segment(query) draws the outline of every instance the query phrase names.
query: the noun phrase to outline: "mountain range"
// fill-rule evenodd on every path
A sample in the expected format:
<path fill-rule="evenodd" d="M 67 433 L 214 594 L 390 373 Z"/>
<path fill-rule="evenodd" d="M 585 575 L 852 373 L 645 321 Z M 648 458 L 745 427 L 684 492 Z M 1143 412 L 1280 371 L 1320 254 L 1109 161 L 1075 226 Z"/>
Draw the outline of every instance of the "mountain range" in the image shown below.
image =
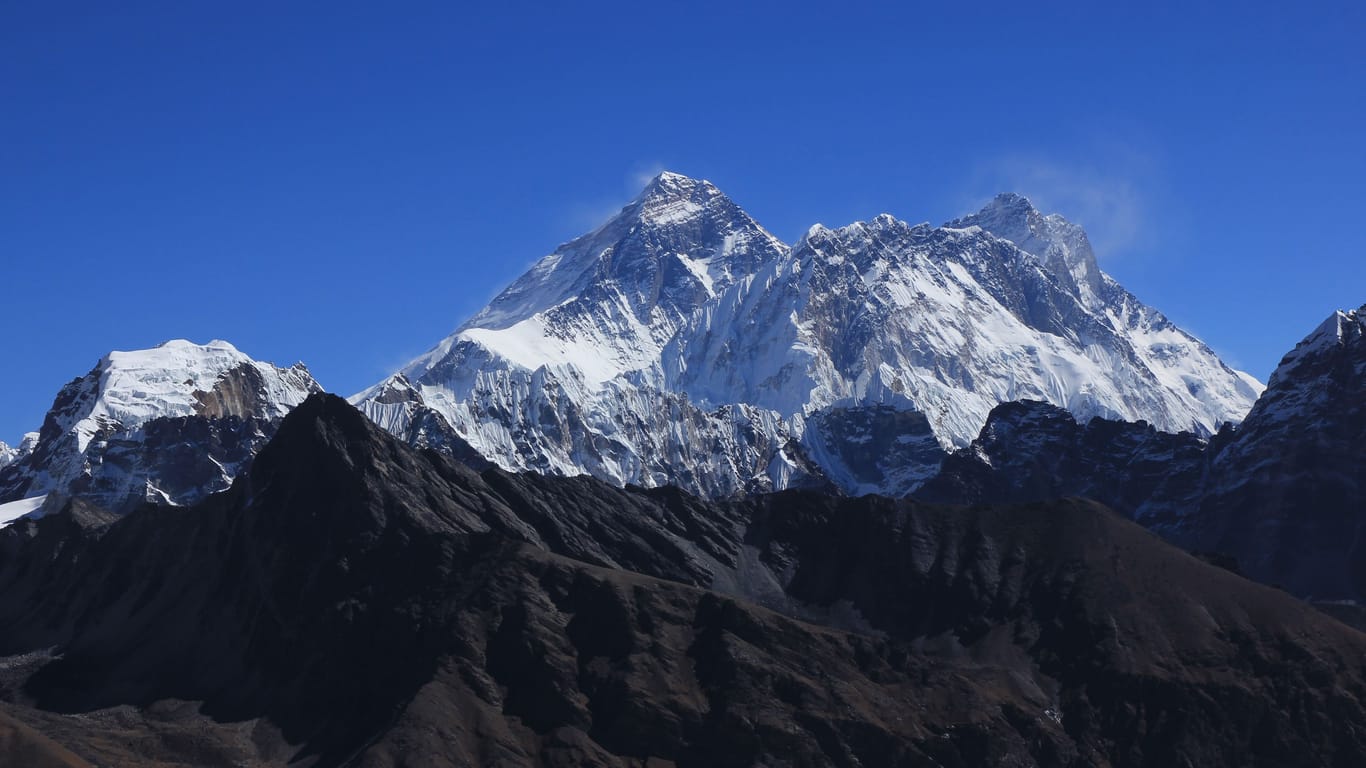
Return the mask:
<path fill-rule="evenodd" d="M 203 346 L 176 339 L 149 350 L 109 353 L 88 373 L 61 388 L 39 431 L 30 434 L 0 467 L 0 522 L 14 514 L 4 510 L 40 506 L 50 493 L 60 497 L 78 496 L 120 513 L 145 500 L 187 505 L 228 487 L 270 437 L 280 419 L 312 393 L 322 391 L 302 363 L 286 369 L 253 360 L 227 342 L 214 340 Z"/>
<path fill-rule="evenodd" d="M 120 519 L 74 498 L 65 511 L 0 529 L 0 750 L 45 755 L 51 765 L 570 766 L 870 766 L 1291 766 L 1354 765 L 1366 759 L 1366 636 L 1288 596 L 1190 556 L 1091 501 L 1072 500 L 1013 506 L 946 507 L 873 496 L 852 499 L 801 490 L 712 503 L 673 489 L 619 489 L 598 480 L 472 470 L 432 450 L 414 450 L 381 431 L 341 398 L 315 394 L 287 416 L 246 475 L 188 510 L 147 503 Z"/>
<path fill-rule="evenodd" d="M 0 764 L 55 765 L 1038 765 L 1353 765 L 1366 761 L 1366 637 L 1342 622 L 1366 629 L 1366 460 L 1366 307 L 1334 313 L 1285 356 L 1264 388 L 1101 272 L 1084 230 L 1009 193 L 939 228 L 883 216 L 781 243 L 710 183 L 665 172 L 603 226 L 556 249 L 425 355 L 347 401 L 325 393 L 305 366 L 259 363 L 222 340 L 112 353 L 60 390 L 40 429 L 0 453 Z"/>
<path fill-rule="evenodd" d="M 1099 269 L 1085 232 L 1057 215 L 1043 215 L 1019 195 L 1001 194 L 979 212 L 938 227 L 907 224 L 886 215 L 833 230 L 816 224 L 794 246 L 780 242 L 709 182 L 664 172 L 606 224 L 547 255 L 432 351 L 352 399 L 373 421 L 415 446 L 438 448 L 464 460 L 556 475 L 588 474 L 615 484 L 674 485 L 705 496 L 725 497 L 797 487 L 902 496 L 936 475 L 948 452 L 969 445 L 999 403 L 1029 400 L 1052 403 L 1079 418 L 1144 421 L 1163 431 L 1205 437 L 1246 414 L 1263 386 L 1223 364 L 1209 348 L 1145 305 Z M 154 350 L 112 354 L 60 392 L 42 428 L 15 450 L 0 452 L 0 504 L 23 501 L 0 515 L 13 518 L 46 494 L 100 494 L 99 503 L 121 511 L 145 497 L 184 504 L 227 486 L 288 409 L 319 388 L 302 364 L 285 370 L 251 360 L 223 341 L 201 346 L 177 340 Z M 197 443 L 212 444 L 205 454 L 161 455 Z"/>
<path fill-rule="evenodd" d="M 1334 313 L 1283 358 L 1266 389 L 1241 425 L 1223 429 L 1207 442 L 1189 434 L 1164 434 L 1149 424 L 1096 419 L 1083 423 L 1059 408 L 1040 402 L 1007 403 L 994 410 L 977 441 L 947 459 L 939 473 L 915 493 L 919 499 L 960 503 L 1004 503 L 1081 496 L 1098 500 L 1189 549 L 1229 556 L 1247 575 L 1321 601 L 1366 602 L 1366 553 L 1360 544 L 1366 520 L 1366 465 L 1361 448 L 1366 438 L 1366 306 Z"/>
<path fill-rule="evenodd" d="M 480 454 L 507 469 L 595 476 L 616 484 L 675 485 L 706 496 L 724 496 L 830 482 L 846 492 L 904 495 L 935 472 L 944 451 L 974 440 L 994 405 L 1028 398 L 1056 404 L 1085 419 L 1097 416 L 1152 423 L 1163 430 L 1209 436 L 1223 423 L 1241 421 L 1263 385 L 1223 364 L 1210 349 L 1131 295 L 1099 269 L 1085 232 L 1056 215 L 1044 216 L 1016 194 L 999 196 L 978 213 L 938 227 L 907 224 L 885 215 L 837 229 L 814 225 L 795 245 L 781 243 L 710 183 L 664 172 L 608 223 L 547 255 L 445 340 L 389 378 L 351 399 L 373 420 L 412 443 L 422 445 L 433 413 Z"/>

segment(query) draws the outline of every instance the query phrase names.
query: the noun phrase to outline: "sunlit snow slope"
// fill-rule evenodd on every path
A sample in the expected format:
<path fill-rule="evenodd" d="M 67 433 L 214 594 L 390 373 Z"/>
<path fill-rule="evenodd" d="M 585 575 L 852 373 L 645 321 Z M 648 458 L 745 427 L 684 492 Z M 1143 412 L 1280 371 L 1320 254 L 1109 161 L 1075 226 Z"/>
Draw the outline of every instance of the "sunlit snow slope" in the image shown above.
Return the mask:
<path fill-rule="evenodd" d="M 287 369 L 253 360 L 224 340 L 201 345 L 175 339 L 153 349 L 107 354 L 88 374 L 69 383 L 58 394 L 39 432 L 25 437 L 14 460 L 0 470 L 0 505 L 45 496 L 56 499 L 77 495 L 114 511 L 122 511 L 143 500 L 183 505 L 228 486 L 269 437 L 286 413 L 320 388 L 301 363 Z"/>
<path fill-rule="evenodd" d="M 940 227 L 908 224 L 886 215 L 837 229 L 815 226 L 795 245 L 782 244 L 710 183 L 665 172 L 607 224 L 546 256 L 450 337 L 385 381 L 352 398 L 377 423 L 416 444 L 427 440 L 436 421 L 504 468 L 564 474 L 588 473 L 617 483 L 676 484 L 706 495 L 723 495 L 829 481 L 850 492 L 906 493 L 935 471 L 944 448 L 966 445 L 976 436 L 994 405 L 1024 398 L 1054 403 L 1084 419 L 1096 416 L 1149 421 L 1162 430 L 1209 434 L 1223 422 L 1241 420 L 1262 388 L 1257 381 L 1224 365 L 1209 348 L 1143 304 L 1099 270 L 1084 231 L 1058 216 L 1042 216 L 1022 197 L 1002 194 L 980 212 Z"/>

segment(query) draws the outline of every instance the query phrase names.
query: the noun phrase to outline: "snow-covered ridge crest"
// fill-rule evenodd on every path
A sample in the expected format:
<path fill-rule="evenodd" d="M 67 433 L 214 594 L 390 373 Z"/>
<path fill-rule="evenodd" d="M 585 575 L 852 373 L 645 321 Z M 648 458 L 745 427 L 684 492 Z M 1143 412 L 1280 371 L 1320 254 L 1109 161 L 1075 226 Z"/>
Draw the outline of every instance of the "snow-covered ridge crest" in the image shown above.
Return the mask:
<path fill-rule="evenodd" d="M 1266 389 L 1240 426 L 1210 444 L 1217 449 L 1204 472 L 1200 507 L 1175 520 L 1173 539 L 1190 548 L 1232 554 L 1249 576 L 1316 598 L 1361 600 L 1365 591 L 1359 575 L 1363 556 L 1361 530 L 1366 492 L 1361 446 L 1366 443 L 1366 304 L 1358 309 L 1335 311 L 1284 356 L 1270 378 Z"/>
<path fill-rule="evenodd" d="M 1366 304 L 1357 309 L 1338 310 L 1328 317 L 1283 358 L 1272 378 L 1272 384 L 1277 384 L 1277 376 L 1283 376 L 1301 362 L 1303 358 L 1322 354 L 1347 343 L 1350 338 L 1360 338 L 1366 328 Z"/>
<path fill-rule="evenodd" d="M 228 342 L 217 340 L 204 344 L 172 339 L 152 349 L 110 352 L 88 374 L 69 383 L 59 392 L 38 434 L 24 442 L 28 452 L 0 470 L 0 503 L 51 494 L 61 497 L 79 495 L 118 511 L 139 500 L 186 504 L 227 486 L 273 432 L 274 424 L 311 394 L 322 390 L 302 362 L 285 369 L 251 359 Z"/>
<path fill-rule="evenodd" d="M 12 447 L 0 441 L 0 469 L 27 456 L 35 447 L 39 436 L 38 432 L 30 432 L 25 434 L 18 445 Z"/>
<path fill-rule="evenodd" d="M 998 237 L 1012 242 L 1025 252 L 1035 256 L 1048 272 L 1089 306 L 1101 305 L 1105 278 L 1099 267 L 1088 237 L 1081 227 L 1068 221 L 1058 214 L 1045 215 L 1038 211 L 1028 198 L 1014 193 L 1001 193 L 978 212 L 946 223 L 947 228 L 969 228 L 975 226 Z"/>
<path fill-rule="evenodd" d="M 505 468 L 566 474 L 589 473 L 617 483 L 673 483 L 710 495 L 777 488 L 822 477 L 852 491 L 905 492 L 934 467 L 930 446 L 967 446 L 998 403 L 1031 398 L 1064 407 L 1083 420 L 1094 416 L 1147 421 L 1166 431 L 1207 434 L 1247 413 L 1262 386 L 1251 377 L 1229 369 L 1203 344 L 1142 303 L 1100 270 L 1084 230 L 1056 215 L 1042 215 L 1022 196 L 1000 195 L 979 212 L 940 227 L 907 224 L 887 214 L 836 229 L 814 226 L 792 247 L 777 240 L 711 183 L 665 172 L 607 223 L 546 256 L 447 339 L 391 377 L 352 399 L 378 423 L 405 438 L 418 415 L 439 414 L 459 437 Z M 851 468 L 867 457 L 894 453 L 917 465 L 912 469 L 888 464 L 880 475 L 852 477 Z M 894 443 L 896 429 L 929 430 L 930 442 L 918 433 Z M 895 416 L 911 409 L 925 416 L 918 420 Z"/>
<path fill-rule="evenodd" d="M 654 179 L 641 194 L 601 227 L 564 245 L 542 259 L 453 334 L 399 372 L 420 386 L 434 369 L 450 369 L 448 393 L 464 397 L 472 386 L 473 361 L 497 358 L 528 372 L 543 367 L 555 372 L 569 388 L 599 390 L 618 377 L 640 372 L 655 381 L 664 374 L 658 369 L 663 350 L 687 320 L 710 301 L 787 252 L 788 247 L 765 230 L 711 183 L 665 172 Z M 379 392 L 381 384 L 355 397 L 359 401 Z M 451 365 L 459 359 L 463 373 Z"/>
<path fill-rule="evenodd" d="M 228 342 L 216 339 L 202 345 L 178 338 L 145 350 L 109 352 L 97 365 L 98 376 L 88 408 L 74 413 L 79 450 L 84 451 L 91 436 L 103 426 L 117 424 L 123 430 L 134 429 L 151 419 L 209 414 L 281 418 L 318 387 L 302 362 L 286 369 L 253 360 Z M 228 393 L 225 377 L 229 372 L 251 370 L 258 372 L 262 391 L 247 393 Z"/>
<path fill-rule="evenodd" d="M 691 310 L 698 302 L 723 290 L 788 248 L 758 224 L 711 183 L 667 172 L 660 174 L 628 205 L 597 229 L 561 246 L 536 264 L 457 330 L 478 329 L 501 330 L 530 317 L 587 298 L 608 299 L 606 288 L 611 285 L 641 321 L 648 322 L 651 307 L 640 300 L 665 298 L 665 309 Z M 658 281 L 670 278 L 678 281 L 676 292 L 660 297 L 652 291 Z"/>
<path fill-rule="evenodd" d="M 1266 441 L 1264 433 L 1288 433 L 1309 428 L 1322 419 L 1322 414 L 1334 411 L 1360 410 L 1358 403 L 1345 402 L 1353 396 L 1343 393 L 1354 383 L 1366 379 L 1366 304 L 1357 309 L 1335 311 L 1285 355 L 1270 378 L 1265 394 L 1253 408 L 1238 433 L 1246 438 L 1240 443 L 1255 444 Z M 1240 446 L 1235 446 L 1227 452 L 1232 457 Z"/>

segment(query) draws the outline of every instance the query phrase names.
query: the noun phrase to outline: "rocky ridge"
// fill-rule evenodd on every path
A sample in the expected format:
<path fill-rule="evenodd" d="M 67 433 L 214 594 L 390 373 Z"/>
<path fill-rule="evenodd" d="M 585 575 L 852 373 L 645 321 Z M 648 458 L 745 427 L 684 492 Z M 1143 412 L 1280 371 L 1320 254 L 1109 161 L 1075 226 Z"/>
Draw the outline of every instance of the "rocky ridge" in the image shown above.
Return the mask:
<path fill-rule="evenodd" d="M 1224 422 L 1239 420 L 1255 399 L 1261 384 L 1227 367 L 1205 346 L 1133 297 L 1100 271 L 1084 232 L 1057 216 L 1044 216 L 1018 196 L 1001 196 L 977 214 L 939 227 L 907 224 L 886 215 L 838 229 L 815 226 L 794 246 L 781 243 L 710 183 L 666 173 L 601 228 L 556 249 L 441 343 L 390 378 L 351 398 L 373 420 L 417 446 L 438 418 L 478 453 L 504 468 L 562 475 L 589 474 L 617 484 L 676 485 L 714 498 L 829 483 L 847 493 L 905 494 L 935 473 L 946 449 L 968 445 L 998 403 L 1032 398 L 1064 407 L 1080 419 L 1146 420 L 1162 429 L 1210 435 Z M 903 430 L 914 421 L 921 426 L 909 446 L 878 446 L 900 454 L 894 468 L 860 460 L 869 439 Z"/>
<path fill-rule="evenodd" d="M 148 505 L 120 518 L 83 504 L 0 531 L 0 622 L 15 629 L 0 636 L 0 708 L 93 764 L 189 761 L 197 765 L 642 765 L 905 765 L 1140 766 L 1188 762 L 1211 766 L 1347 765 L 1366 758 L 1363 659 L 1366 637 L 1284 595 L 1198 561 L 1090 502 L 962 508 L 794 491 L 733 503 L 706 502 L 674 489 L 618 489 L 592 479 L 480 472 L 389 438 L 338 398 L 317 395 L 292 412 L 248 473 L 192 510 Z"/>
<path fill-rule="evenodd" d="M 914 493 L 918 499 L 958 503 L 1001 503 L 1083 496 L 1099 500 L 1185 548 L 1218 555 L 1252 577 L 1314 600 L 1366 604 L 1366 553 L 1359 544 L 1366 522 L 1366 464 L 1360 447 L 1366 444 L 1366 308 L 1335 312 L 1284 357 L 1260 398 L 1240 425 L 1226 427 L 1207 441 L 1190 434 L 1165 434 L 1149 424 L 1096 419 L 1082 423 L 1060 408 L 1039 402 L 1010 403 L 996 407 L 976 441 L 946 459 L 938 474 Z"/>
<path fill-rule="evenodd" d="M 123 511 L 143 501 L 188 505 L 227 487 L 270 437 L 281 418 L 309 395 L 322 390 L 302 363 L 286 369 L 253 360 L 225 341 L 213 341 L 203 346 L 176 339 L 149 350 L 109 353 L 86 375 L 70 382 L 59 392 L 40 430 L 21 443 L 22 454 L 0 469 L 0 505 L 51 496 L 58 498 L 77 496 L 112 510 Z"/>

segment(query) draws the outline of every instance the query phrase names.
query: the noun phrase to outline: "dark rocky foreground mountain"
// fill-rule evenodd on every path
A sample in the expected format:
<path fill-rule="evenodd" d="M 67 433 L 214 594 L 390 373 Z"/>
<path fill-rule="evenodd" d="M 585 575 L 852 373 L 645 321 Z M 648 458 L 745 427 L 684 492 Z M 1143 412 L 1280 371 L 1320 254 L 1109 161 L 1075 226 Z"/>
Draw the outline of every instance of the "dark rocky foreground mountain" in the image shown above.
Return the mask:
<path fill-rule="evenodd" d="M 994 408 L 979 438 L 969 448 L 947 457 L 938 474 L 914 494 L 922 500 L 963 503 L 1021 502 L 1077 495 L 1099 500 L 1186 548 L 1221 555 L 1253 578 L 1319 601 L 1366 602 L 1366 448 L 1366 311 L 1366 307 L 1333 314 L 1286 355 L 1243 424 L 1223 429 L 1206 443 L 1189 434 L 1165 434 L 1147 424 L 1095 419 L 1083 424 L 1059 408 L 1040 402 L 1009 403 Z"/>
<path fill-rule="evenodd" d="M 993 504 L 1035 502 L 1077 495 L 1095 500 L 1147 525 L 1170 521 L 1179 511 L 1200 504 L 1208 443 L 1190 433 L 1172 434 L 1159 431 L 1145 422 L 1136 423 L 1097 418 L 1081 423 L 1065 410 L 1043 402 L 1019 401 L 994 407 L 978 439 L 969 448 L 947 456 L 936 475 L 913 494 L 918 499 L 940 503 Z"/>
<path fill-rule="evenodd" d="M 244 477 L 194 508 L 145 506 L 119 519 L 76 500 L 61 514 L 16 522 L 0 534 L 0 760 L 36 754 L 43 765 L 460 765 L 1351 766 L 1366 763 L 1366 637 L 1282 593 L 1192 558 L 1095 503 L 1075 500 L 1018 506 L 956 508 L 871 497 L 843 499 L 798 490 L 731 503 L 703 502 L 673 489 L 617 489 L 598 481 L 474 471 L 431 450 L 419 452 L 391 438 L 339 398 L 314 395 L 288 417 Z"/>
<path fill-rule="evenodd" d="M 1300 594 L 1327 600 L 1366 602 L 1366 308 L 1334 313 L 1283 358 L 1263 394 L 1241 426 L 1210 455 L 1207 488 L 1198 506 L 1180 523 L 1178 540 L 1190 546 L 1233 554 L 1248 574 Z"/>

